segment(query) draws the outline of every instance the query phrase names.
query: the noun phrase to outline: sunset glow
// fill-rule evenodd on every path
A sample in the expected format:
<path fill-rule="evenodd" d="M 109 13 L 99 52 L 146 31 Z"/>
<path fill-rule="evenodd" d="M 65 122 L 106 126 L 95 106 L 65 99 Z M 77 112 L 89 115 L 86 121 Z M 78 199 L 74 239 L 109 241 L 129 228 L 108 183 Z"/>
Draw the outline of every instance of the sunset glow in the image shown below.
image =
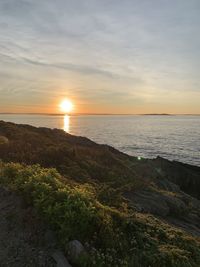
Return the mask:
<path fill-rule="evenodd" d="M 200 63 L 200 36 L 199 32 L 200 18 L 199 14 L 200 6 L 200 0 L 150 1 L 145 0 L 121 1 L 80 1 L 49 0 L 45 1 L 23 0 L 0 0 L 0 7 L 0 113 L 30 113 L 67 114 L 71 112 L 78 114 L 156 114 L 200 114 L 200 77 L 199 73 Z M 74 105 L 73 110 L 71 100 Z"/>
<path fill-rule="evenodd" d="M 63 100 L 60 104 L 60 110 L 65 113 L 70 113 L 73 109 L 73 103 L 69 100 Z"/>

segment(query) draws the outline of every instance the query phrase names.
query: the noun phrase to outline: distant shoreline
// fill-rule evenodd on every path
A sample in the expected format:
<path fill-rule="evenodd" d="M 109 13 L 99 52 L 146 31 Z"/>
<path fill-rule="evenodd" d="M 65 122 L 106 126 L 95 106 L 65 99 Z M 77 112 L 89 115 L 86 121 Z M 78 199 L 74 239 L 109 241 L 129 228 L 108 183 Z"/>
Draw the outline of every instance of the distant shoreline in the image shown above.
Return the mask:
<path fill-rule="evenodd" d="M 111 113 L 73 113 L 69 114 L 55 113 L 26 113 L 4 112 L 0 112 L 0 115 L 31 115 L 56 116 L 62 116 L 66 115 L 73 116 L 93 116 L 91 115 L 100 116 L 136 116 L 200 116 L 200 114 L 177 114 L 159 113 L 155 113 L 137 114 L 131 114 Z"/>

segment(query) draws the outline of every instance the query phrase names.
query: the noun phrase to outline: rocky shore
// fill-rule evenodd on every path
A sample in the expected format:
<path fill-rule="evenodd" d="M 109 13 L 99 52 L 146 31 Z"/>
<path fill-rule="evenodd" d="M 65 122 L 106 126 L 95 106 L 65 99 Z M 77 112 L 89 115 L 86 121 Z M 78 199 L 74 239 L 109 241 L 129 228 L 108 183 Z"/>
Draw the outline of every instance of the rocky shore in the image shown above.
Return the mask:
<path fill-rule="evenodd" d="M 107 145 L 99 145 L 86 138 L 73 136 L 57 129 L 38 128 L 27 125 L 17 125 L 0 121 L 0 159 L 4 162 L 14 162 L 29 165 L 38 164 L 46 168 L 55 168 L 63 177 L 66 184 L 82 187 L 91 186 L 97 202 L 101 204 L 124 213 L 122 206 L 140 216 L 145 215 L 157 219 L 173 228 L 184 232 L 198 243 L 200 234 L 200 168 L 178 162 L 173 162 L 159 157 L 155 159 L 140 159 L 126 155 Z M 23 207 L 19 196 L 4 187 L 0 187 L 0 207 L 2 215 L 0 221 L 0 259 L 3 266 L 56 266 L 57 253 L 52 257 L 58 247 L 52 242 L 46 242 L 45 238 L 47 229 L 42 222 L 38 220 L 32 209 Z M 193 266 L 199 266 L 200 262 Z"/>

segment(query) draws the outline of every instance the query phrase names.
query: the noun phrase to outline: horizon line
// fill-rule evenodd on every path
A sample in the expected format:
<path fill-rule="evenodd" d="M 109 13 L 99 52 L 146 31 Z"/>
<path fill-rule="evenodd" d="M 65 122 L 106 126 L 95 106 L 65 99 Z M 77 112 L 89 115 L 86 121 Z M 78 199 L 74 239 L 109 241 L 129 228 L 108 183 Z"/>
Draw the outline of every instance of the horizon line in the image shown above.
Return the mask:
<path fill-rule="evenodd" d="M 69 114 L 61 113 L 55 113 L 31 112 L 0 112 L 0 115 L 39 115 L 56 116 L 62 116 L 67 115 L 72 116 L 89 115 L 128 115 L 126 116 L 135 115 L 142 115 L 163 116 L 175 116 L 179 115 L 196 116 L 200 116 L 200 114 L 190 113 L 67 113 Z"/>

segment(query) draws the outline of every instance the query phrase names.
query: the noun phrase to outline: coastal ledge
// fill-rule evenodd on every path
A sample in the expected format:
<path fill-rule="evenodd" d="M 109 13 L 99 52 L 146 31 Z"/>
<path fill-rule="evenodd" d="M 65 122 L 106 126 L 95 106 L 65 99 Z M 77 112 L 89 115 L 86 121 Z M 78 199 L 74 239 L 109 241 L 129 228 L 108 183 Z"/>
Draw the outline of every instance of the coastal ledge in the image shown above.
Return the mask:
<path fill-rule="evenodd" d="M 117 266 L 130 266 L 131 261 L 138 262 L 138 266 L 161 266 L 174 267 L 174 261 L 178 267 L 187 266 L 199 266 L 200 244 L 199 246 L 200 224 L 200 168 L 186 164 L 171 161 L 158 157 L 154 159 L 140 159 L 127 155 L 109 146 L 97 144 L 87 138 L 74 136 L 57 129 L 39 128 L 27 125 L 20 125 L 0 121 L 0 136 L 6 137 L 7 142 L 0 142 L 0 158 L 2 162 L 0 168 L 0 181 L 5 186 L 14 189 L 33 205 L 50 225 L 55 228 L 59 239 L 62 245 L 69 240 L 80 240 L 88 250 L 89 257 L 97 262 L 97 253 L 91 254 L 91 241 L 97 251 L 103 251 L 110 255 L 107 259 L 104 253 L 106 263 L 103 265 L 103 258 L 100 266 L 108 266 L 109 257 L 116 261 L 111 263 Z M 107 251 L 117 251 L 117 256 Z M 116 234 L 117 230 L 121 232 L 121 237 Z M 172 248 L 177 252 L 172 256 Z M 182 253 L 187 256 L 183 260 Z M 120 265 L 120 259 L 125 262 Z M 99 266 L 91 264 L 87 266 Z M 123 247 L 119 245 L 122 241 Z"/>

